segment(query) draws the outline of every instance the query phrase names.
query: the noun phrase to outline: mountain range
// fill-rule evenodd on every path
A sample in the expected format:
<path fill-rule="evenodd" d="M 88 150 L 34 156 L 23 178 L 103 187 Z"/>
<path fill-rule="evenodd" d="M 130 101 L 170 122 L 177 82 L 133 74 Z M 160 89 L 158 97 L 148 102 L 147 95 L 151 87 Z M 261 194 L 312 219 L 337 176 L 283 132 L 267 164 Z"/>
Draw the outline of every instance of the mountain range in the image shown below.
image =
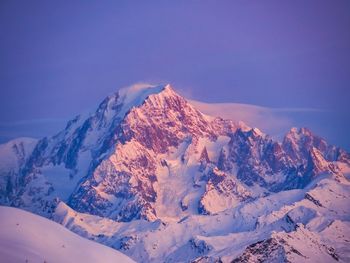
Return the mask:
<path fill-rule="evenodd" d="M 20 138 L 0 146 L 0 205 L 20 208 L 56 221 L 77 234 L 118 250 L 139 262 L 348 262 L 350 258 L 350 209 L 348 202 L 350 195 L 350 154 L 340 148 L 330 144 L 306 128 L 291 128 L 280 142 L 254 127 L 250 127 L 244 123 L 204 114 L 169 85 L 135 85 L 129 88 L 122 89 L 104 99 L 93 113 L 76 117 L 69 121 L 64 129 L 53 136 L 40 139 Z"/>

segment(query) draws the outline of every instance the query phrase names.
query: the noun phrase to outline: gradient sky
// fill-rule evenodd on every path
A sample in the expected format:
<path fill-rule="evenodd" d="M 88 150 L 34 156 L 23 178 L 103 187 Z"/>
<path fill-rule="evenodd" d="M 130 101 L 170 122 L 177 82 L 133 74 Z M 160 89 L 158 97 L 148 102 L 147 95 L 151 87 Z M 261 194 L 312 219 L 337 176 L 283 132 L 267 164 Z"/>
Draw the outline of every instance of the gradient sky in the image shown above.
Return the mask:
<path fill-rule="evenodd" d="M 290 117 L 296 125 L 308 126 L 329 140 L 350 150 L 350 117 L 350 1 L 318 0 L 308 1 L 100 1 L 9 1 L 1 0 L 0 8 L 0 142 L 19 136 L 41 136 L 53 133 L 64 126 L 64 121 L 96 105 L 107 95 L 122 87 L 138 82 L 169 82 L 185 96 L 197 100 L 208 102 L 234 102 L 259 105 L 270 108 L 292 109 Z"/>

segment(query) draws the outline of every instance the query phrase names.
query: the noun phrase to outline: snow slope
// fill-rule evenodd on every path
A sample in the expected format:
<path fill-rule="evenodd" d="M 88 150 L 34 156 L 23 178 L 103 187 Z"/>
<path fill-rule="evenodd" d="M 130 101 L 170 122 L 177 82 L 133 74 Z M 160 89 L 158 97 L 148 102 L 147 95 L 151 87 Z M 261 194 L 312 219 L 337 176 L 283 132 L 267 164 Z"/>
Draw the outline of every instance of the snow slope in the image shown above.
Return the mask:
<path fill-rule="evenodd" d="M 118 251 L 88 240 L 83 238 L 73 233 L 56 223 L 41 217 L 19 209 L 0 206 L 0 261 L 8 263 L 30 262 L 67 263 L 77 263 L 75 262 L 94 263 L 98 262 L 105 263 L 124 263 L 135 262 Z"/>

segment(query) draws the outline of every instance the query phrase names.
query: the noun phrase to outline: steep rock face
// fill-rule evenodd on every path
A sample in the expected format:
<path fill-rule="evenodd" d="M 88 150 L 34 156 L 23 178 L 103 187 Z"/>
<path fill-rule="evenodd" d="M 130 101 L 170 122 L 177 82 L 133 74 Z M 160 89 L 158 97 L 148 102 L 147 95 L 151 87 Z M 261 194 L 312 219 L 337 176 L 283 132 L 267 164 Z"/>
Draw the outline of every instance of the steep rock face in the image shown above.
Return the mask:
<path fill-rule="evenodd" d="M 75 191 L 70 200 L 70 205 L 79 211 L 83 211 L 119 220 L 128 221 L 135 219 L 146 218 L 152 220 L 156 219 L 154 210 L 149 204 L 155 202 L 157 195 L 153 187 L 153 183 L 157 180 L 156 173 L 156 161 L 154 153 L 146 149 L 136 141 L 134 140 L 124 144 L 118 143 L 115 151 L 119 154 L 114 154 L 100 163 L 93 172 L 91 178 L 87 180 Z"/>
<path fill-rule="evenodd" d="M 248 131 L 243 131 L 239 129 L 233 134 L 227 148 L 221 151 L 219 160 L 218 167 L 224 171 L 232 171 L 232 169 L 237 170 L 237 178 L 249 186 L 257 185 L 271 191 L 280 191 L 285 189 L 302 188 L 308 184 L 315 176 L 326 172 L 336 174 L 338 171 L 336 162 L 348 163 L 347 153 L 336 147 L 329 145 L 322 139 L 312 134 L 308 129 L 302 128 L 299 130 L 292 128 L 285 137 L 282 143 L 274 141 L 266 135 L 261 133 L 256 129 L 252 129 Z"/>
<path fill-rule="evenodd" d="M 330 162 L 339 161 L 348 163 L 350 155 L 342 149 L 328 144 L 325 140 L 318 136 L 312 133 L 309 129 L 305 128 L 292 128 L 286 135 L 283 140 L 282 145 L 283 150 L 289 155 L 292 160 L 297 160 L 298 163 L 304 163 L 308 160 L 310 151 L 314 148 L 318 150 L 321 154 L 325 160 Z"/>
<path fill-rule="evenodd" d="M 87 177 L 104 158 L 109 152 L 113 151 L 117 141 L 121 123 L 127 113 L 132 107 L 136 107 L 143 103 L 144 99 L 152 93 L 160 92 L 165 87 L 161 86 L 147 88 L 143 87 L 135 86 L 131 88 L 118 91 L 119 92 L 107 97 L 98 107 L 96 111 L 87 116 L 79 116 L 68 122 L 66 128 L 53 137 L 45 137 L 39 141 L 27 161 L 20 168 L 16 173 L 19 179 L 19 183 L 13 198 L 9 200 L 9 204 L 25 208 L 43 215 L 47 216 L 51 213 L 51 209 L 55 204 L 57 198 L 66 201 L 84 177 Z"/>
<path fill-rule="evenodd" d="M 244 131 L 239 129 L 232 135 L 231 140 L 228 145 L 228 153 L 220 159 L 220 164 L 221 168 L 229 171 L 235 166 L 237 170 L 237 177 L 242 181 L 249 186 L 253 186 L 253 184 L 257 184 L 263 187 L 267 187 L 271 184 L 275 183 L 279 181 L 283 181 L 283 178 L 279 177 L 274 177 L 272 176 L 290 169 L 291 165 L 290 161 L 283 152 L 280 145 L 267 136 L 263 134 L 255 128 L 248 131 Z"/>
<path fill-rule="evenodd" d="M 14 140 L 10 141 L 5 144 L 0 145 L 0 203 L 8 205 L 13 198 L 15 197 L 19 182 L 18 173 L 19 168 L 24 165 L 34 148 L 37 142 L 37 140 L 29 138 L 21 138 Z"/>
<path fill-rule="evenodd" d="M 184 99 L 175 93 L 170 87 L 166 87 L 161 93 L 148 97 L 141 107 L 132 109 L 130 113 L 126 117 L 123 126 L 124 133 L 127 139 L 133 138 L 141 143 L 145 147 L 152 150 L 156 153 L 165 153 L 170 146 L 176 147 L 183 141 L 186 136 L 201 137 L 201 136 L 214 137 L 221 131 L 213 131 L 211 124 L 201 113 L 196 110 Z"/>
<path fill-rule="evenodd" d="M 269 239 L 262 241 L 257 242 L 248 246 L 245 250 L 243 254 L 239 257 L 230 262 L 232 263 L 249 262 L 287 262 L 286 255 L 290 251 L 286 251 L 285 247 L 283 246 L 285 242 L 284 240 L 280 240 L 273 238 L 269 238 Z M 292 247 L 289 249 L 295 253 L 301 253 Z"/>
<path fill-rule="evenodd" d="M 324 244 L 321 238 L 304 228 L 303 225 L 298 225 L 296 231 L 288 234 L 283 232 L 279 233 L 274 233 L 271 238 L 257 242 L 248 246 L 244 251 L 244 253 L 232 261 L 232 263 L 245 262 L 324 262 L 339 262 L 339 256 L 334 248 L 329 244 Z"/>
<path fill-rule="evenodd" d="M 253 195 L 235 176 L 225 173 L 221 171 L 216 167 L 209 167 L 207 172 L 207 182 L 205 187 L 205 191 L 200 200 L 199 205 L 199 213 L 207 215 L 223 211 L 230 208 L 237 206 L 241 202 L 250 200 Z"/>
<path fill-rule="evenodd" d="M 177 148 L 186 141 L 190 141 L 192 151 L 198 152 L 196 145 L 201 137 L 215 142 L 219 136 L 228 135 L 236 129 L 237 125 L 232 122 L 219 119 L 211 120 L 196 110 L 183 98 L 175 93 L 170 86 L 166 86 L 162 92 L 148 96 L 142 105 L 133 108 L 128 112 L 120 126 L 118 142 L 114 152 L 105 160 L 100 163 L 93 172 L 91 177 L 84 182 L 73 194 L 69 203 L 75 209 L 109 217 L 115 219 L 125 221 L 141 218 L 152 220 L 157 219 L 155 204 L 157 197 L 157 192 L 153 186 L 157 181 L 157 167 L 167 165 L 167 157 L 160 158 L 161 155 L 166 155 L 170 148 Z M 180 161 L 184 163 L 190 159 L 183 154 Z M 202 160 L 197 161 L 198 165 Z"/>

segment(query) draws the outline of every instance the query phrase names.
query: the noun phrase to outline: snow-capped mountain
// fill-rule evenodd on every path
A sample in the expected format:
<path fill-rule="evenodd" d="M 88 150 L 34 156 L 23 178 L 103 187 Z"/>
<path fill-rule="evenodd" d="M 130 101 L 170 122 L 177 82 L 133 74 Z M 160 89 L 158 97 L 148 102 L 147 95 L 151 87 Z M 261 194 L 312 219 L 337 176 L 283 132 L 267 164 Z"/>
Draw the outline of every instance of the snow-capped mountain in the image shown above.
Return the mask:
<path fill-rule="evenodd" d="M 169 85 L 160 86 L 136 85 L 107 97 L 91 115 L 78 116 L 69 122 L 64 130 L 54 136 L 40 139 L 33 148 L 28 147 L 24 154 L 17 154 L 19 160 L 16 165 L 7 165 L 8 169 L 2 169 L 0 175 L 1 203 L 25 209 L 56 220 L 81 235 L 121 250 L 137 261 L 172 262 L 195 260 L 205 262 L 220 259 L 224 261 L 238 260 L 250 262 L 269 260 L 268 255 L 275 255 L 274 260 L 286 260 L 298 262 L 313 259 L 312 254 L 299 248 L 296 240 L 304 238 L 313 248 L 321 258 L 333 249 L 333 259 L 344 260 L 350 255 L 342 246 L 350 239 L 348 222 L 350 212 L 343 199 L 349 197 L 348 177 L 350 169 L 350 155 L 340 148 L 331 145 L 305 128 L 292 128 L 280 143 L 256 128 L 250 128 L 242 122 L 237 122 L 203 114 Z M 335 226 L 344 230 L 344 238 L 339 240 L 340 251 L 322 233 Z M 266 247 L 271 248 L 271 254 L 266 251 Z"/>

